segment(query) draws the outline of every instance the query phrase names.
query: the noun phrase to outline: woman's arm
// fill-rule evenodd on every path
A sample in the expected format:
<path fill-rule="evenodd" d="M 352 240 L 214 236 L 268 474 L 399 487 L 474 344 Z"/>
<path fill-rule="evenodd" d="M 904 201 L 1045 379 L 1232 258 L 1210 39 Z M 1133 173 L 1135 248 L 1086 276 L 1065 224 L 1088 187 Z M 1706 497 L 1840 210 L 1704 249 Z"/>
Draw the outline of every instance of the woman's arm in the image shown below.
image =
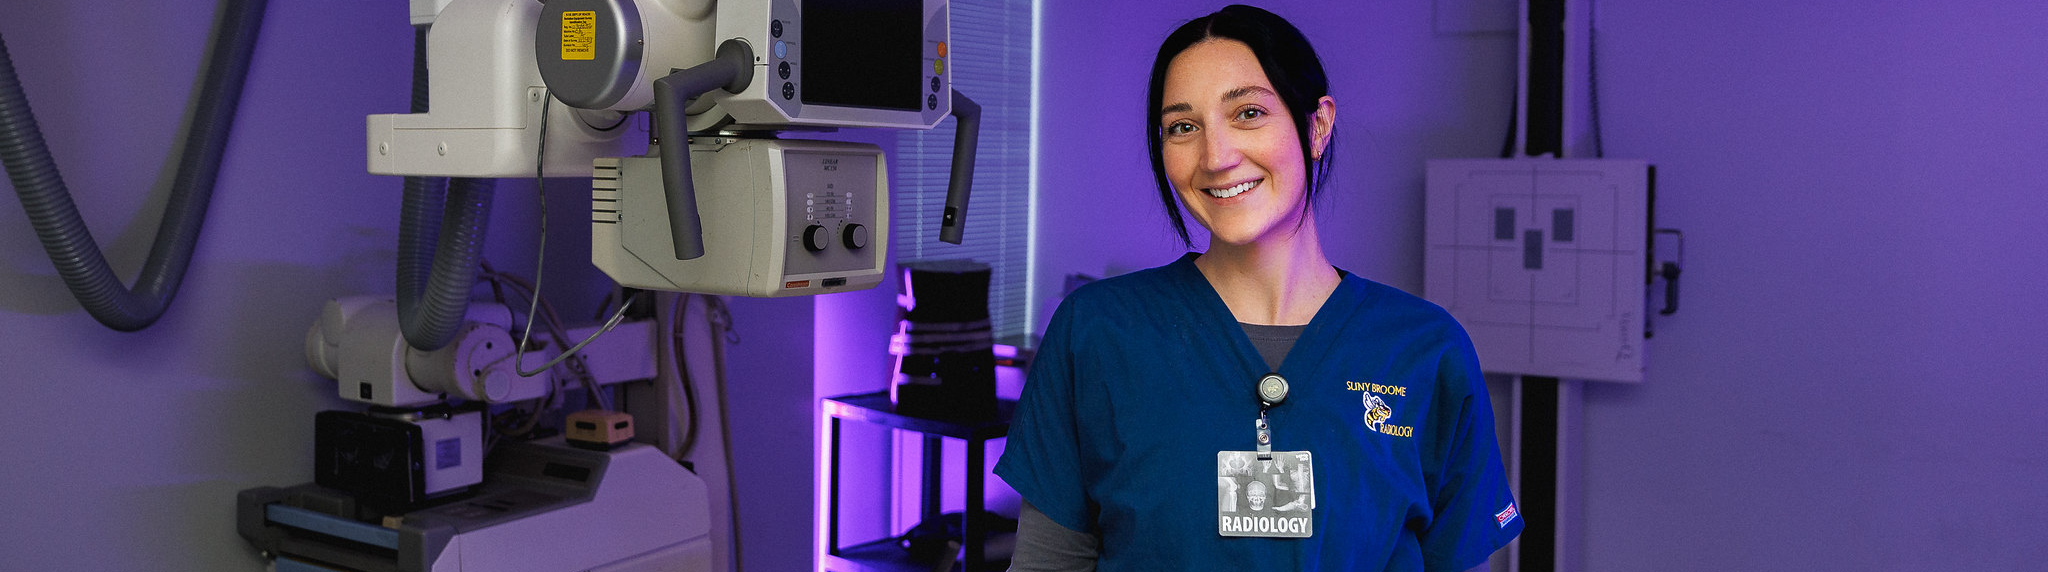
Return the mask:
<path fill-rule="evenodd" d="M 1099 540 L 1094 535 L 1069 529 L 1057 523 L 1026 501 L 1021 507 L 1015 549 L 1010 568 L 1010 572 L 1091 572 L 1095 570 L 1099 549 Z"/>

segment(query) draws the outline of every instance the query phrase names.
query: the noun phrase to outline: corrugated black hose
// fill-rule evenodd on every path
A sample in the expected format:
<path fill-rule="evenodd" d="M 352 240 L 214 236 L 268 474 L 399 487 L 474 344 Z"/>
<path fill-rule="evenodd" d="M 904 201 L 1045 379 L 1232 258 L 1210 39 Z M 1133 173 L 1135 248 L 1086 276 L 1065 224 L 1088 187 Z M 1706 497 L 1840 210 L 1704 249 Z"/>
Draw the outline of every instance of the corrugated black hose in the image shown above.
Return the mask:
<path fill-rule="evenodd" d="M 423 286 L 423 282 L 430 272 L 433 259 L 431 251 L 421 252 L 416 246 L 438 237 L 447 181 L 445 177 L 403 177 L 403 188 L 398 255 L 397 292 L 414 294 L 408 304 L 415 301 Z M 426 113 L 429 108 L 429 96 L 427 76 L 426 26 L 417 27 L 415 35 L 410 113 Z"/>
<path fill-rule="evenodd" d="M 117 331 L 137 331 L 158 320 L 176 295 L 195 248 L 239 102 L 266 7 L 266 0 L 222 0 L 214 20 L 206 58 L 200 70 L 201 82 L 187 106 L 184 145 L 162 222 L 134 289 L 124 286 L 108 265 L 77 210 L 44 141 L 6 49 L 0 38 L 0 158 L 37 234 L 66 285 L 94 319 Z"/>
<path fill-rule="evenodd" d="M 405 177 L 402 201 L 397 264 L 397 298 L 401 329 L 410 346 L 423 351 L 434 351 L 450 344 L 464 320 L 471 290 L 477 278 L 495 183 L 494 179 Z M 411 101 L 411 113 L 428 112 L 427 30 L 423 28 L 416 32 Z"/>

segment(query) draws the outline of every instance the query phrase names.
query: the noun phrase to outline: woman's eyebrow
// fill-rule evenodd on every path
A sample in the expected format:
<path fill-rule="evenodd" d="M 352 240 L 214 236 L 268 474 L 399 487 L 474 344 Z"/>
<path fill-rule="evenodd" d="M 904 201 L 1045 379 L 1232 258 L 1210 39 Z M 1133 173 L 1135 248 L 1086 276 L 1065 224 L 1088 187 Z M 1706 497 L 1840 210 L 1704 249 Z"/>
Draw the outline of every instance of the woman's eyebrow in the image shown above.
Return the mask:
<path fill-rule="evenodd" d="M 1241 87 L 1235 88 L 1225 93 L 1221 99 L 1224 101 L 1229 101 L 1255 95 L 1274 96 L 1274 93 L 1270 90 L 1261 86 L 1251 85 L 1247 85 Z"/>
<path fill-rule="evenodd" d="M 1222 101 L 1229 101 L 1257 95 L 1262 96 L 1277 97 L 1271 90 L 1261 86 L 1253 85 L 1246 85 L 1226 91 L 1221 98 Z M 1192 110 L 1192 105 L 1182 102 L 1165 106 L 1159 111 L 1160 115 L 1164 115 L 1181 112 L 1187 112 Z"/>

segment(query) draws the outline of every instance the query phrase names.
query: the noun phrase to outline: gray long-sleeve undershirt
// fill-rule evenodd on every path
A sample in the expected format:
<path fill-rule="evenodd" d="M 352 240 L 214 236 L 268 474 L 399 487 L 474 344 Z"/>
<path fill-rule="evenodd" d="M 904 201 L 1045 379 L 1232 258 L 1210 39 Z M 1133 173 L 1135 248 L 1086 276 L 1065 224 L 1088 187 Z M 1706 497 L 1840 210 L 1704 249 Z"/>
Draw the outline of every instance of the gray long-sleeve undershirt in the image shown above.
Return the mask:
<path fill-rule="evenodd" d="M 1099 551 L 1100 539 L 1095 535 L 1070 529 L 1052 520 L 1026 500 L 1021 506 L 1014 555 L 1011 562 L 1010 572 L 1091 572 L 1095 570 Z"/>

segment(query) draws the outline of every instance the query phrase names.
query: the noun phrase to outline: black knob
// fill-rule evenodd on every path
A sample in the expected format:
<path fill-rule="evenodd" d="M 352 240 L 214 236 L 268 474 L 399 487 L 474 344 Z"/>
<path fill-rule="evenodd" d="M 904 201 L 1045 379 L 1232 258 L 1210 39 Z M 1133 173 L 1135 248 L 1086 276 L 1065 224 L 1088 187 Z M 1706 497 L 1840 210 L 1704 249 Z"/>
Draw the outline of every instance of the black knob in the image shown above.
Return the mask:
<path fill-rule="evenodd" d="M 805 229 L 803 239 L 805 247 L 810 251 L 817 252 L 824 250 L 828 245 L 827 233 L 822 225 L 812 224 Z"/>
<path fill-rule="evenodd" d="M 845 225 L 842 230 L 842 240 L 847 249 L 856 250 L 867 247 L 870 237 L 870 231 L 863 225 L 855 223 Z"/>

